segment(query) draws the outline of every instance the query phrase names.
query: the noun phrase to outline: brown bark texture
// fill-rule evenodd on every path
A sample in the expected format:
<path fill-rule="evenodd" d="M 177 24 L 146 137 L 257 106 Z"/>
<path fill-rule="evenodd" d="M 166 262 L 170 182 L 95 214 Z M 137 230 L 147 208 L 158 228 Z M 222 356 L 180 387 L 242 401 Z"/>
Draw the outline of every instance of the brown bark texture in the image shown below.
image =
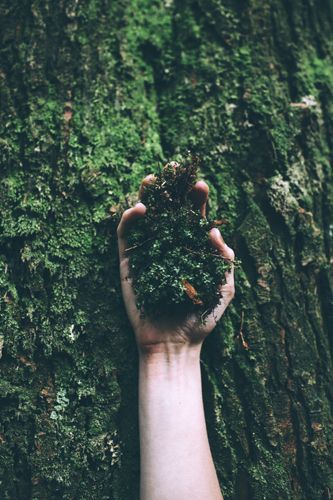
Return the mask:
<path fill-rule="evenodd" d="M 201 176 L 210 185 L 210 214 L 228 221 L 223 227 L 224 236 L 243 263 L 237 271 L 236 297 L 224 318 L 205 343 L 202 358 L 204 401 L 210 441 L 219 479 L 226 499 L 331 499 L 333 492 L 332 426 L 333 392 L 332 160 L 333 156 L 333 2 L 322 0 L 0 0 L 0 78 L 1 98 L 0 141 L 0 322 L 0 497 L 4 499 L 91 499 L 134 500 L 138 498 L 139 460 L 137 409 L 137 352 L 120 293 L 115 233 L 117 205 L 125 200 L 133 202 L 142 177 L 189 148 L 201 156 Z"/>

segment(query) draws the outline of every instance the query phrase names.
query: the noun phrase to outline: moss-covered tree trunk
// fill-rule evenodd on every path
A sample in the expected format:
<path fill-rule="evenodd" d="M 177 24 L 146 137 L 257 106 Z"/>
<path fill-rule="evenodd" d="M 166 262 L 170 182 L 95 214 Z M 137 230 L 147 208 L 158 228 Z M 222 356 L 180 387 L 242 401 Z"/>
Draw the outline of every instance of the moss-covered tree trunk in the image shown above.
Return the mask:
<path fill-rule="evenodd" d="M 138 498 L 139 462 L 137 411 L 137 357 L 134 339 L 125 314 L 119 287 L 114 214 L 117 204 L 136 191 L 143 176 L 178 153 L 190 148 L 202 157 L 202 177 L 211 185 L 211 213 L 225 218 L 224 235 L 243 262 L 237 274 L 237 295 L 227 315 L 205 344 L 202 360 L 206 416 L 214 459 L 226 499 L 329 499 L 333 494 L 332 431 L 333 379 L 333 355 L 332 256 L 333 62 L 333 3 L 327 0 L 2 0 L 0 4 L 1 41 L 0 56 L 1 103 L 0 138 L 1 183 L 0 188 L 1 216 L 0 259 L 1 270 L 0 497 L 4 499 L 92 499 L 133 500 Z"/>

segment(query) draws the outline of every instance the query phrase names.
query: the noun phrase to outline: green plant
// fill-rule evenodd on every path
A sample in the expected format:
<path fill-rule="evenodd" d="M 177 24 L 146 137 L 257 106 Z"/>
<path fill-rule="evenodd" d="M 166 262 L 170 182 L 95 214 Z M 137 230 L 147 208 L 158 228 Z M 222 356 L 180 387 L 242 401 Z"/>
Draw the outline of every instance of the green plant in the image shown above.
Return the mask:
<path fill-rule="evenodd" d="M 221 285 L 224 281 L 226 272 L 230 265 L 211 244 L 209 234 L 210 229 L 217 226 L 217 222 L 201 216 L 200 209 L 193 204 L 192 189 L 197 179 L 198 159 L 189 153 L 180 163 L 170 162 L 155 176 L 153 182 L 145 186 L 140 200 L 148 207 L 145 216 L 136 223 L 128 239 L 128 249 L 130 273 L 137 299 L 137 306 L 143 314 L 152 317 L 178 312 L 185 313 L 196 311 L 203 317 L 215 307 L 221 298 Z"/>

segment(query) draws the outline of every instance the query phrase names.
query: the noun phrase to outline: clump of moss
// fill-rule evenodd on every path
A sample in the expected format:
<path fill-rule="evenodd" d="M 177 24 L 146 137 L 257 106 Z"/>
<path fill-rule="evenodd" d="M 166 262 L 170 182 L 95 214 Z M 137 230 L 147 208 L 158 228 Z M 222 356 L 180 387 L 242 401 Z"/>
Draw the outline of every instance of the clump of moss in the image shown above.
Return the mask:
<path fill-rule="evenodd" d="M 128 239 L 129 266 L 137 301 L 137 306 L 143 314 L 153 318 L 179 312 L 186 313 L 197 311 L 204 317 L 215 307 L 221 298 L 220 285 L 225 279 L 225 272 L 230 266 L 230 262 L 226 261 L 212 245 L 209 236 L 209 230 L 217 225 L 216 222 L 203 217 L 200 212 L 200 207 L 195 207 L 192 200 L 191 192 L 197 179 L 198 159 L 192 155 L 188 155 L 180 163 L 170 162 L 156 175 L 154 181 L 143 189 L 141 200 L 147 207 L 146 215 L 136 223 Z"/>

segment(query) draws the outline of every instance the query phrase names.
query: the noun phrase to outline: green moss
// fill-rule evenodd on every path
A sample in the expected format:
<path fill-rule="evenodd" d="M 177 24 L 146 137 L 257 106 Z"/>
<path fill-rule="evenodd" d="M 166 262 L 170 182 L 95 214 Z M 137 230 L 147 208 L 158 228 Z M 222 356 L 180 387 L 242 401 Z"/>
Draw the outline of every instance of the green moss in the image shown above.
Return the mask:
<path fill-rule="evenodd" d="M 195 310 L 202 315 L 206 315 L 216 306 L 221 298 L 220 286 L 225 280 L 225 273 L 229 267 L 228 263 L 210 243 L 209 230 L 215 226 L 214 222 L 201 216 L 200 207 L 195 207 L 191 198 L 191 191 L 197 179 L 197 159 L 191 155 L 178 164 L 171 162 L 156 176 L 153 182 L 145 187 L 142 196 L 142 201 L 148 208 L 146 213 L 129 236 L 127 252 L 129 257 L 130 273 L 132 277 L 138 308 L 149 316 L 156 317 L 169 314 L 178 310 L 188 312 Z"/>

